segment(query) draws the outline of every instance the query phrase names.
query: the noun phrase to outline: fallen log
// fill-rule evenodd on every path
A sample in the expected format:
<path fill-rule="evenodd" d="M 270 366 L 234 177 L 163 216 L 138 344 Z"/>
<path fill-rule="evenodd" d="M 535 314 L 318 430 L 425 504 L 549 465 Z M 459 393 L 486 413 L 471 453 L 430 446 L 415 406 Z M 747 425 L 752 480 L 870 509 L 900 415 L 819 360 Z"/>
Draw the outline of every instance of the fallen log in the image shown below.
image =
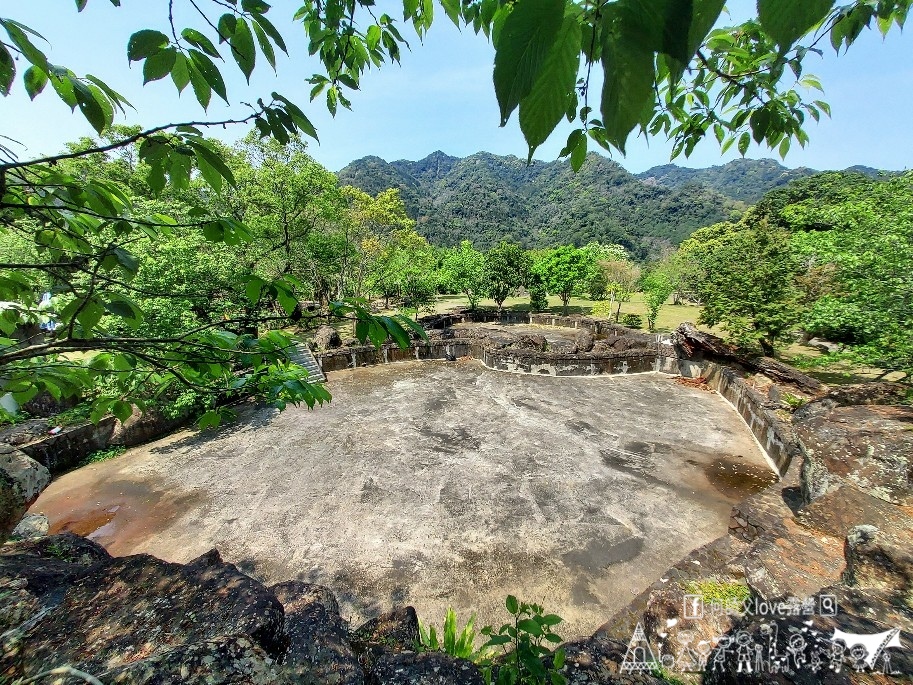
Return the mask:
<path fill-rule="evenodd" d="M 721 338 L 697 329 L 692 323 L 684 322 L 673 333 L 673 343 L 689 357 L 700 351 L 705 356 L 729 362 L 734 362 L 755 373 L 761 373 L 777 382 L 790 384 L 803 391 L 815 395 L 822 393 L 826 388 L 821 382 L 785 364 L 769 357 L 749 353 L 742 349 L 724 342 Z"/>

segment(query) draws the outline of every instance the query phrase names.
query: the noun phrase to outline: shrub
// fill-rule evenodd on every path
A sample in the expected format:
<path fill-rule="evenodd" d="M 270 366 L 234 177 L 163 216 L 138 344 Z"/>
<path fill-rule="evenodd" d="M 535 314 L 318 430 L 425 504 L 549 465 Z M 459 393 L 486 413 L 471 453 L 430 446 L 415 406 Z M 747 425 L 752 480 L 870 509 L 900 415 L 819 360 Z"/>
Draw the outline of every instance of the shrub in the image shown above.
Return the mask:
<path fill-rule="evenodd" d="M 643 324 L 643 320 L 641 316 L 637 314 L 628 313 L 622 316 L 620 322 L 622 325 L 631 328 L 641 328 Z"/>
<path fill-rule="evenodd" d="M 497 672 L 496 685 L 565 685 L 566 679 L 559 673 L 565 662 L 565 651 L 559 648 L 552 654 L 546 643 L 558 644 L 562 639 L 551 629 L 564 620 L 555 614 L 544 614 L 544 609 L 539 605 L 520 602 L 510 594 L 505 601 L 506 607 L 514 622 L 504 624 L 496 631 L 489 625 L 480 631 L 489 638 L 483 649 L 502 646 L 505 656 Z M 487 683 L 492 683 L 494 665 L 489 661 L 483 668 Z"/>
<path fill-rule="evenodd" d="M 607 301 L 601 301 L 593 305 L 590 313 L 592 317 L 607 318 L 612 318 L 612 313 L 611 311 L 612 307 L 611 302 Z"/>
<path fill-rule="evenodd" d="M 530 301 L 530 307 L 532 311 L 544 311 L 548 306 L 547 293 L 544 288 L 536 287 L 529 287 Z"/>

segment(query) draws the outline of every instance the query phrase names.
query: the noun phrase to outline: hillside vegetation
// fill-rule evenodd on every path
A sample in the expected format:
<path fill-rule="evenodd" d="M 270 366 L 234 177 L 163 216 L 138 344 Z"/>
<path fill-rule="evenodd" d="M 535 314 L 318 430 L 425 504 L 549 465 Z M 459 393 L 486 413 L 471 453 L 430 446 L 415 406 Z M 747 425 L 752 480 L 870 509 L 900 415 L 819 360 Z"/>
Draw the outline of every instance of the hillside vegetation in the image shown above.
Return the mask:
<path fill-rule="evenodd" d="M 416 220 L 419 232 L 435 244 L 453 246 L 466 239 L 483 250 L 505 239 L 516 241 L 527 248 L 541 248 L 564 244 L 583 245 L 592 241 L 624 245 L 634 256 L 645 257 L 659 253 L 663 246 L 676 245 L 696 229 L 722 220 L 738 219 L 746 205 L 705 186 L 687 184 L 672 188 L 639 179 L 615 162 L 592 153 L 576 175 L 567 161 L 534 162 L 482 152 L 462 159 L 437 152 L 417 162 L 402 160 L 390 163 L 373 156 L 354 161 L 339 172 L 340 182 L 373 194 L 389 188 L 398 188 L 410 216 Z"/>
<path fill-rule="evenodd" d="M 579 173 L 574 174 L 568 161 L 534 162 L 482 152 L 461 159 L 438 151 L 419 161 L 400 160 L 389 162 L 373 155 L 352 162 L 339 172 L 340 181 L 374 195 L 389 188 L 398 188 L 409 216 L 417 221 L 418 231 L 434 244 L 453 246 L 466 239 L 483 250 L 506 238 L 531 249 L 566 244 L 583 245 L 592 241 L 624 245 L 635 257 L 648 258 L 684 240 L 694 230 L 724 220 L 735 220 L 767 192 L 818 172 L 805 167 L 790 169 L 771 159 L 760 160 L 742 159 L 705 169 L 686 168 L 672 164 L 655 167 L 635 176 L 602 155 L 590 154 Z M 871 168 L 854 169 L 875 177 L 879 172 Z"/>

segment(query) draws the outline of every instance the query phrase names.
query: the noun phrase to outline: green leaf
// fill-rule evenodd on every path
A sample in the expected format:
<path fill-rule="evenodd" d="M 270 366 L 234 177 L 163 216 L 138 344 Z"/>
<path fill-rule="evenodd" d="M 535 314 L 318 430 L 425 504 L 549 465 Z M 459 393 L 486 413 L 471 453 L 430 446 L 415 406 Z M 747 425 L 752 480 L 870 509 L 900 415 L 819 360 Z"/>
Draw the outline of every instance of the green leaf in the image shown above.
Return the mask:
<path fill-rule="evenodd" d="M 83 115 L 99 134 L 113 121 L 113 108 L 108 100 L 100 90 L 93 85 L 88 85 L 76 79 L 71 79 L 77 105 Z"/>
<path fill-rule="evenodd" d="M 89 335 L 91 331 L 99 322 L 104 313 L 104 308 L 93 300 L 87 300 L 81 310 L 77 313 L 76 318 L 82 327 L 85 335 Z"/>
<path fill-rule="evenodd" d="M 505 601 L 505 605 L 508 612 L 512 614 L 517 614 L 519 607 L 519 603 L 516 597 L 512 595 L 508 595 Z"/>
<path fill-rule="evenodd" d="M 758 0 L 757 4 L 759 20 L 763 29 L 784 51 L 790 47 L 813 27 L 826 17 L 834 4 L 834 0 L 802 0 L 798 2 L 794 0 Z"/>
<path fill-rule="evenodd" d="M 203 430 L 210 428 L 214 428 L 219 426 L 221 422 L 221 416 L 219 412 L 214 410 L 210 410 L 205 413 L 198 419 L 197 424 L 200 429 Z"/>
<path fill-rule="evenodd" d="M 606 139 L 624 154 L 627 137 L 644 116 L 645 109 L 654 102 L 654 86 L 655 74 L 653 53 L 640 45 L 631 43 L 627 38 L 628 34 L 623 33 L 616 36 L 612 32 L 612 12 L 607 11 L 604 17 L 603 31 L 602 64 L 605 72 L 601 103 L 601 110 Z"/>
<path fill-rule="evenodd" d="M 220 17 L 217 28 L 219 35 L 219 41 L 220 43 L 228 41 L 235 32 L 237 21 L 236 17 L 232 14 L 226 13 Z"/>
<path fill-rule="evenodd" d="M 202 107 L 206 110 L 211 100 L 211 94 L 212 90 L 206 79 L 192 60 L 187 62 L 190 80 L 195 96 Z"/>
<path fill-rule="evenodd" d="M 518 0 L 505 20 L 495 45 L 494 84 L 501 115 L 501 126 L 505 126 L 512 112 L 531 92 L 561 29 L 565 6 L 564 0 Z"/>
<path fill-rule="evenodd" d="M 546 140 L 563 117 L 569 106 L 575 99 L 575 87 L 579 65 L 580 23 L 576 17 L 569 15 L 565 17 L 560 30 L 530 93 L 519 102 L 519 124 L 530 149 L 529 156 L 530 160 L 536 148 Z"/>
<path fill-rule="evenodd" d="M 738 143 L 738 149 L 741 155 L 744 156 L 751 142 L 751 138 L 748 132 L 744 132 L 739 138 Z"/>
<path fill-rule="evenodd" d="M 251 75 L 255 67 L 256 53 L 253 36 L 249 25 L 244 18 L 237 18 L 235 30 L 229 40 L 233 57 L 249 83 Z"/>
<path fill-rule="evenodd" d="M 279 32 L 271 22 L 266 17 L 261 14 L 254 14 L 253 19 L 283 52 L 289 54 L 284 40 Z"/>
<path fill-rule="evenodd" d="M 263 280 L 255 276 L 251 276 L 245 286 L 245 292 L 248 299 L 252 304 L 256 305 L 259 301 L 262 288 L 264 284 Z"/>
<path fill-rule="evenodd" d="M 133 406 L 128 402 L 120 400 L 111 403 L 110 412 L 123 423 L 127 421 L 132 416 L 133 410 Z"/>
<path fill-rule="evenodd" d="M 273 47 L 264 31 L 259 24 L 255 23 L 252 26 L 262 53 L 275 72 L 276 69 L 276 57 Z"/>
<path fill-rule="evenodd" d="M 204 79 L 209 88 L 221 97 L 226 103 L 228 102 L 225 84 L 222 75 L 216 66 L 208 56 L 198 50 L 189 49 L 191 63 Z M 195 82 L 191 71 L 191 83 Z M 194 87 L 196 92 L 196 83 Z"/>
<path fill-rule="evenodd" d="M 214 58 L 219 58 L 221 57 L 218 51 L 207 36 L 196 30 L 191 28 L 185 28 L 180 34 L 188 43 L 201 50 L 205 53 Z"/>
<path fill-rule="evenodd" d="M 171 71 L 171 77 L 179 93 L 183 91 L 190 82 L 190 73 L 187 59 L 181 52 L 176 55 L 174 66 Z"/>
<path fill-rule="evenodd" d="M 571 167 L 575 173 L 581 169 L 586 159 L 588 141 L 586 136 L 581 136 L 578 141 L 577 144 L 571 152 L 570 159 Z"/>
<path fill-rule="evenodd" d="M 236 181 L 233 173 L 219 154 L 214 151 L 205 143 L 194 141 L 188 141 L 188 143 L 196 152 L 198 163 L 203 162 L 213 169 L 220 177 L 225 179 L 230 185 L 235 186 Z"/>
<path fill-rule="evenodd" d="M 5 46 L 0 43 L 0 93 L 4 96 L 8 96 L 11 90 L 12 84 L 15 78 L 16 71 L 15 64 L 12 56 Z"/>
<path fill-rule="evenodd" d="M 132 34 L 128 42 L 128 57 L 129 61 L 137 61 L 148 58 L 167 47 L 170 42 L 166 35 L 158 31 L 145 29 Z"/>
<path fill-rule="evenodd" d="M 49 66 L 46 55 L 32 43 L 27 34 L 30 33 L 36 36 L 40 36 L 28 27 L 9 19 L 0 19 L 0 24 L 5 28 L 8 35 L 15 46 L 19 49 L 26 60 L 33 64 L 48 70 Z"/>
<path fill-rule="evenodd" d="M 143 68 L 144 85 L 150 82 L 162 79 L 170 73 L 176 62 L 177 52 L 176 48 L 167 48 L 147 58 L 144 63 Z"/>
<path fill-rule="evenodd" d="M 47 72 L 37 66 L 33 65 L 27 69 L 23 77 L 27 93 L 32 100 L 43 91 L 48 81 L 48 77 Z"/>

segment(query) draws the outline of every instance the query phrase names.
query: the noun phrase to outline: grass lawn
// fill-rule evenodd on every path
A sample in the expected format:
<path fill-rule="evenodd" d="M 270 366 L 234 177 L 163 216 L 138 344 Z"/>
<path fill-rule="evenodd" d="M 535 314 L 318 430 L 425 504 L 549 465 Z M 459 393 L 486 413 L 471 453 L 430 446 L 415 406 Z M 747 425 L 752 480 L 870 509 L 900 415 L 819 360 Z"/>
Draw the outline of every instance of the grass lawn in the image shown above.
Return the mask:
<path fill-rule="evenodd" d="M 671 301 L 659 310 L 657 322 L 657 332 L 671 332 L 681 323 L 686 321 L 695 322 L 700 312 L 700 307 L 695 305 L 672 305 Z M 443 313 L 453 308 L 468 307 L 468 299 L 462 295 L 444 295 L 439 297 L 435 307 L 436 312 Z M 630 302 L 622 304 L 621 315 L 630 313 L 639 315 L 643 318 L 645 330 L 647 309 L 642 294 L 636 293 Z M 568 313 L 589 315 L 596 301 L 585 298 L 574 297 L 569 302 Z M 504 303 L 504 308 L 516 311 L 527 311 L 529 307 L 529 297 L 509 298 Z M 546 311 L 560 315 L 563 311 L 562 303 L 556 295 L 548 298 L 549 306 Z M 479 307 L 494 309 L 496 305 L 492 300 L 481 300 Z"/>

